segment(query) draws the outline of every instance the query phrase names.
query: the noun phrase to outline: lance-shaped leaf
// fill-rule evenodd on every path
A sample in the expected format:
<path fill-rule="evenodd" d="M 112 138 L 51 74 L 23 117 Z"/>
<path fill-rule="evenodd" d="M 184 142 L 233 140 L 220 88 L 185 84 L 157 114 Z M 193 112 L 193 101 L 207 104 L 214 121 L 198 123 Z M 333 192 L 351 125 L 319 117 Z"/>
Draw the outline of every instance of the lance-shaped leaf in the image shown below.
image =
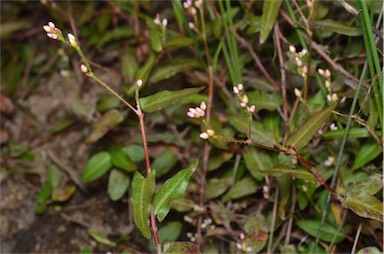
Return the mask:
<path fill-rule="evenodd" d="M 314 114 L 308 118 L 306 122 L 288 139 L 287 144 L 293 147 L 297 150 L 301 149 L 302 148 L 307 145 L 314 135 L 322 126 L 327 120 L 331 114 L 331 108 L 327 108 Z"/>
<path fill-rule="evenodd" d="M 184 98 L 197 93 L 203 89 L 203 87 L 198 87 L 200 88 L 189 88 L 176 91 L 169 91 L 165 90 L 157 93 L 140 99 L 140 104 L 143 111 L 148 112 L 152 112 L 160 110 L 171 104 L 177 103 L 180 100 Z"/>
<path fill-rule="evenodd" d="M 255 193 L 260 187 L 256 181 L 251 177 L 246 177 L 236 183 L 235 184 L 222 198 L 223 202 L 227 202 L 227 201 L 247 196 L 248 195 Z"/>
<path fill-rule="evenodd" d="M 261 19 L 261 23 L 260 40 L 259 40 L 261 44 L 265 42 L 265 41 L 268 37 L 271 30 L 274 24 L 278 14 L 282 1 L 283 0 L 268 0 L 263 2 L 263 11 Z"/>
<path fill-rule="evenodd" d="M 344 236 L 335 228 L 329 224 L 325 223 L 321 226 L 320 239 L 327 242 L 332 242 L 334 239 L 334 242 L 341 242 L 344 238 Z M 297 225 L 303 230 L 312 236 L 316 237 L 317 235 L 318 230 L 320 226 L 321 222 L 316 220 L 301 220 L 297 222 Z"/>
<path fill-rule="evenodd" d="M 362 30 L 358 28 L 344 24 L 340 22 L 329 19 L 325 19 L 327 20 L 316 21 L 315 23 L 315 27 L 318 28 L 323 29 L 327 31 L 333 32 L 344 35 L 351 36 L 358 36 L 362 35 Z"/>
<path fill-rule="evenodd" d="M 132 185 L 132 191 L 131 202 L 133 211 L 133 215 L 134 221 L 138 229 L 139 229 L 143 236 L 149 239 L 151 235 L 149 223 L 150 209 L 152 199 L 155 187 L 155 171 L 153 170 L 150 175 L 145 179 L 140 173 L 136 171 L 133 178 Z"/>
<path fill-rule="evenodd" d="M 356 191 L 352 191 L 346 194 L 346 199 L 342 202 L 342 207 L 350 209 L 360 216 L 366 218 L 370 218 L 376 220 L 383 221 L 383 203 L 375 197 L 364 191 L 358 190 Z"/>
<path fill-rule="evenodd" d="M 110 169 L 112 165 L 111 161 L 111 157 L 109 153 L 107 152 L 99 152 L 91 157 L 91 159 L 87 162 L 82 174 L 82 181 L 86 183 L 94 180 L 97 179 L 103 175 Z"/>
<path fill-rule="evenodd" d="M 368 140 L 368 141 L 364 143 L 358 151 L 355 157 L 354 163 L 353 164 L 353 168 L 354 170 L 359 168 L 363 166 L 371 161 L 381 154 L 382 154 L 382 149 L 381 151 L 380 145 L 372 140 Z"/>
<path fill-rule="evenodd" d="M 200 64 L 196 59 L 192 58 L 183 58 L 179 59 L 175 59 L 171 64 L 164 66 L 156 68 L 151 76 L 149 80 L 152 83 L 156 83 L 163 80 L 168 79 L 173 76 L 180 72 L 189 70 L 193 68 L 196 68 L 200 66 Z"/>
<path fill-rule="evenodd" d="M 170 202 L 176 198 L 181 196 L 186 189 L 187 188 L 189 179 L 196 169 L 198 164 L 198 160 L 195 160 L 194 162 L 185 169 L 184 169 L 179 172 L 174 176 L 166 181 L 154 198 L 154 211 L 157 217 L 160 222 L 164 219 L 170 210 Z"/>

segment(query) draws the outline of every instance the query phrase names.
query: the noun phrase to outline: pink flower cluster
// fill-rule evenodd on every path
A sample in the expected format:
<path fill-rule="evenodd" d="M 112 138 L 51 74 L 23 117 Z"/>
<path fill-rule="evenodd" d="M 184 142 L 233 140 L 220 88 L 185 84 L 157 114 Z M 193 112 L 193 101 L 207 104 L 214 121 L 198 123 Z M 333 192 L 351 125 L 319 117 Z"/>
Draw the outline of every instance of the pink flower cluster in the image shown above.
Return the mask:
<path fill-rule="evenodd" d="M 187 111 L 187 116 L 191 117 L 192 118 L 201 118 L 205 116 L 206 105 L 205 102 L 201 102 L 200 107 L 190 108 L 189 109 L 188 113 Z"/>
<path fill-rule="evenodd" d="M 47 33 L 47 36 L 52 39 L 56 40 L 60 38 L 59 37 L 58 31 L 60 31 L 56 28 L 54 23 L 53 22 L 49 22 L 48 25 L 44 25 L 43 28 Z"/>
<path fill-rule="evenodd" d="M 240 106 L 244 108 L 245 110 L 251 114 L 256 110 L 255 105 L 248 106 L 249 99 L 247 95 L 243 94 L 243 92 L 244 88 L 242 84 L 238 84 L 238 85 L 233 87 L 233 90 L 234 92 L 237 96 L 240 101 Z"/>

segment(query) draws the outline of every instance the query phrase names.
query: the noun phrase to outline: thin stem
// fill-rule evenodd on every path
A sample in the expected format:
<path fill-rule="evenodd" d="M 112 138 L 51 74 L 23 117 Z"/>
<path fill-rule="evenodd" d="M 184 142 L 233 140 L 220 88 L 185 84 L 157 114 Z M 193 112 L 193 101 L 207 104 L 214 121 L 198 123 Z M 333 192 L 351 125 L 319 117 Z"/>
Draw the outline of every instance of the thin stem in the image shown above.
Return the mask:
<path fill-rule="evenodd" d="M 284 66 L 284 61 L 281 42 L 280 41 L 280 32 L 279 28 L 278 23 L 276 23 L 274 29 L 275 41 L 278 53 L 279 64 L 280 68 L 281 76 L 281 89 L 283 104 L 283 118 L 285 126 L 285 135 L 289 135 L 288 110 L 287 94 L 286 81 L 286 74 Z"/>

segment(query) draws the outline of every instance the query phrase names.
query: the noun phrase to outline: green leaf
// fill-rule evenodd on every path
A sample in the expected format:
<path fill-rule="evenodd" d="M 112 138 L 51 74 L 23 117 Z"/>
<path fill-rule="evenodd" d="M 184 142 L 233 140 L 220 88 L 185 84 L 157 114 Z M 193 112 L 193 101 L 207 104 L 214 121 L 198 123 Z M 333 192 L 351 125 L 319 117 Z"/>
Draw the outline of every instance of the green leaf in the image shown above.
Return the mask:
<path fill-rule="evenodd" d="M 358 184 L 353 186 L 351 189 L 351 191 L 353 191 L 357 192 L 362 191 L 366 192 L 371 195 L 375 195 L 378 192 L 383 188 L 383 182 L 382 175 L 380 174 L 374 174 L 369 177 L 369 178 Z"/>
<path fill-rule="evenodd" d="M 191 95 L 195 94 L 199 92 L 204 88 L 202 87 L 198 87 L 200 88 L 188 88 L 176 91 L 169 91 L 165 90 L 149 96 L 142 98 L 140 98 L 140 104 L 144 112 L 152 112 L 160 110 L 167 106 L 171 104 L 177 103 L 180 100 Z"/>
<path fill-rule="evenodd" d="M 254 178 L 260 181 L 263 177 L 262 172 L 263 171 L 270 169 L 273 165 L 272 161 L 269 155 L 259 149 L 257 149 L 250 147 L 245 147 L 243 150 L 243 156 L 245 163 L 246 166 L 248 170 Z"/>
<path fill-rule="evenodd" d="M 302 169 L 291 169 L 286 165 L 276 165 L 273 167 L 260 172 L 266 175 L 271 175 L 276 177 L 280 177 L 284 175 L 292 176 L 296 178 L 308 181 L 315 183 L 316 181 L 315 177 L 308 170 Z"/>
<path fill-rule="evenodd" d="M 342 201 L 341 205 L 345 208 L 349 208 L 350 209 L 360 216 L 366 218 L 375 219 L 373 220 L 383 221 L 383 203 L 375 197 L 364 191 L 359 190 L 357 191 L 353 191 L 346 193 L 346 198 Z"/>
<path fill-rule="evenodd" d="M 381 253 L 383 252 L 376 247 L 372 246 L 370 247 L 366 247 L 361 249 L 356 253 L 359 254 L 383 254 Z"/>
<path fill-rule="evenodd" d="M 149 221 L 151 203 L 155 187 L 155 171 L 153 170 L 149 176 L 145 178 L 137 171 L 135 172 L 132 183 L 132 191 L 131 202 L 133 211 L 133 215 L 134 221 L 137 227 L 145 238 L 149 239 L 151 236 Z"/>
<path fill-rule="evenodd" d="M 170 209 L 170 202 L 176 198 L 182 195 L 187 188 L 189 179 L 196 169 L 198 164 L 198 160 L 196 160 L 186 168 L 177 173 L 176 175 L 166 181 L 154 198 L 154 211 L 157 217 L 160 222 L 165 218 L 168 213 Z"/>
<path fill-rule="evenodd" d="M 124 120 L 124 115 L 118 111 L 114 109 L 112 109 L 104 114 L 98 121 L 93 124 L 91 132 L 90 132 L 85 140 L 85 143 L 89 144 L 95 142 L 105 135 L 108 131 L 112 129 L 119 124 Z"/>
<path fill-rule="evenodd" d="M 221 151 L 217 153 L 212 155 L 211 154 L 208 164 L 208 171 L 212 171 L 219 168 L 221 166 L 232 158 L 234 154 L 232 151 Z"/>
<path fill-rule="evenodd" d="M 256 181 L 251 177 L 246 177 L 236 183 L 231 188 L 222 198 L 223 202 L 227 202 L 227 201 L 243 197 L 256 192 L 259 188 L 259 187 Z"/>
<path fill-rule="evenodd" d="M 158 232 L 159 240 L 162 243 L 170 241 L 176 241 L 180 235 L 182 231 L 182 223 L 178 221 L 174 221 L 167 224 L 161 227 Z M 151 253 L 155 253 L 156 252 L 156 248 L 155 243 L 153 237 L 150 241 L 149 245 L 149 249 Z"/>
<path fill-rule="evenodd" d="M 374 141 L 370 139 L 369 139 L 358 150 L 353 164 L 353 168 L 354 170 L 359 168 L 365 165 L 374 159 L 379 155 L 382 154 L 382 150 L 380 148 L 379 144 L 378 144 Z"/>
<path fill-rule="evenodd" d="M 151 76 L 151 77 L 149 81 L 152 83 L 157 83 L 163 80 L 168 79 L 173 76 L 180 72 L 189 70 L 200 66 L 199 62 L 195 59 L 184 59 L 181 61 L 177 62 L 161 67 L 156 68 L 156 69 Z"/>
<path fill-rule="evenodd" d="M 166 48 L 171 47 L 184 47 L 191 46 L 194 42 L 195 41 L 191 38 L 185 37 L 176 37 L 168 40 L 165 46 Z"/>
<path fill-rule="evenodd" d="M 266 129 L 264 127 L 261 123 L 253 122 L 251 126 L 251 140 L 258 143 L 268 146 L 274 146 L 275 142 L 273 133 Z M 248 121 L 246 118 L 239 115 L 240 116 L 233 116 L 228 118 L 230 124 L 238 131 L 244 134 L 248 134 Z"/>
<path fill-rule="evenodd" d="M 301 149 L 302 148 L 307 145 L 315 134 L 323 125 L 327 120 L 331 114 L 331 107 L 330 107 L 314 114 L 308 118 L 306 122 L 299 128 L 296 131 L 292 136 L 288 139 L 287 144 L 293 147 L 297 150 Z"/>
<path fill-rule="evenodd" d="M 261 19 L 261 23 L 260 40 L 259 38 L 260 44 L 263 44 L 268 37 L 278 15 L 279 10 L 282 2 L 282 0 L 268 0 L 263 2 L 263 11 Z"/>
<path fill-rule="evenodd" d="M 110 169 L 112 165 L 111 161 L 111 157 L 109 153 L 107 152 L 99 152 L 92 156 L 88 162 L 86 164 L 84 169 L 82 173 L 82 181 L 85 183 L 95 180 L 99 178 L 103 175 Z"/>
<path fill-rule="evenodd" d="M 171 149 L 167 148 L 161 153 L 161 154 L 156 157 L 151 166 L 152 168 L 156 169 L 157 174 L 156 177 L 158 178 L 166 174 L 171 170 L 173 166 L 175 166 L 178 161 L 178 157 Z"/>
<path fill-rule="evenodd" d="M 127 190 L 129 186 L 130 182 L 130 177 L 125 173 L 117 169 L 113 169 L 110 174 L 109 176 L 108 187 L 108 194 L 111 199 L 111 200 L 115 201 L 121 198 Z"/>
<path fill-rule="evenodd" d="M 233 181 L 232 180 L 231 178 L 227 177 L 225 178 L 219 179 L 215 178 L 211 179 L 208 181 L 205 193 L 205 200 L 207 200 L 221 196 L 231 185 Z"/>
<path fill-rule="evenodd" d="M 333 32 L 344 35 L 349 36 L 359 36 L 363 35 L 361 29 L 351 26 L 342 23 L 338 21 L 336 21 L 329 19 L 324 19 L 326 20 L 316 21 L 315 23 L 315 27 L 321 29 L 331 32 Z"/>
<path fill-rule="evenodd" d="M 282 105 L 282 99 L 280 94 L 278 93 L 270 93 L 257 91 L 253 91 L 248 93 L 247 93 L 249 100 L 249 104 L 251 105 L 255 105 L 256 109 L 256 112 L 260 110 L 265 109 L 270 111 L 274 111 L 275 110 Z"/>
<path fill-rule="evenodd" d="M 162 41 L 162 35 L 160 31 L 156 30 L 156 28 L 150 30 L 150 39 L 152 50 L 157 53 L 161 52 L 163 48 Z"/>
<path fill-rule="evenodd" d="M 132 160 L 125 149 L 126 148 L 115 148 L 110 151 L 111 159 L 113 165 L 119 168 L 129 172 L 134 172 L 137 170 L 137 166 Z"/>
<path fill-rule="evenodd" d="M 339 243 L 337 242 L 341 242 L 344 238 L 342 234 L 335 228 L 329 224 L 328 223 L 324 223 L 321 228 L 320 233 L 319 235 L 321 240 L 328 242 L 332 242 L 334 238 L 335 236 L 335 238 L 334 242 Z M 317 232 L 320 227 L 320 221 L 312 220 L 299 220 L 301 221 L 297 221 L 297 225 L 303 230 L 310 235 L 314 237 L 318 236 L 317 235 Z"/>
<path fill-rule="evenodd" d="M 144 160 L 145 158 L 144 150 L 143 146 L 139 145 L 131 145 L 122 149 L 126 152 L 127 152 L 128 156 L 131 158 L 133 162 L 139 162 Z"/>
<path fill-rule="evenodd" d="M 133 27 L 116 27 L 118 28 L 110 29 L 101 37 L 99 39 L 97 43 L 97 46 L 100 48 L 105 44 L 113 40 L 121 39 L 122 38 L 126 38 L 130 37 L 134 35 L 134 31 Z"/>
<path fill-rule="evenodd" d="M 98 242 L 109 246 L 115 247 L 116 245 L 116 243 L 115 243 L 110 240 L 104 235 L 100 233 L 93 231 L 89 231 L 88 234 Z"/>

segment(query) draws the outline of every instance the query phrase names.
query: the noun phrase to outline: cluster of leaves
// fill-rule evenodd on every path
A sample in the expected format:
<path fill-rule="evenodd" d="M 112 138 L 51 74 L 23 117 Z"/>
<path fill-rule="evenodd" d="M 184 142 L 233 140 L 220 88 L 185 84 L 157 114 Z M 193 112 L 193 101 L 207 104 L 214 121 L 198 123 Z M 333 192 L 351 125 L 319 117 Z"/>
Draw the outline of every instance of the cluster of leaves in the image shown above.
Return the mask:
<path fill-rule="evenodd" d="M 128 97 L 134 96 L 136 80 L 144 81 L 139 91 L 147 96 L 140 99 L 140 104 L 149 122 L 156 126 L 146 139 L 149 144 L 163 144 L 164 148 L 151 164 L 152 171 L 146 178 L 140 174 L 142 162 L 145 157 L 140 136 L 137 132 L 128 145 L 107 144 L 98 152 L 92 155 L 82 171 L 81 182 L 86 183 L 98 180 L 109 171 L 108 194 L 113 201 L 122 199 L 131 185 L 130 200 L 136 226 L 144 237 L 151 238 L 149 220 L 152 202 L 158 221 L 162 222 L 172 208 L 190 218 L 182 222 L 175 220 L 161 227 L 158 233 L 161 242 L 178 240 L 186 229 L 191 227 L 206 239 L 198 244 L 207 250 L 219 252 L 249 251 L 253 252 L 279 250 L 284 253 L 327 252 L 335 245 L 343 251 L 351 251 L 354 234 L 349 221 L 351 210 L 359 216 L 360 223 L 365 224 L 364 237 L 369 238 L 368 230 L 382 230 L 373 223 L 383 219 L 381 159 L 382 144 L 374 138 L 382 135 L 382 103 L 375 98 L 381 98 L 380 70 L 375 65 L 376 47 L 366 50 L 372 85 L 365 83 L 365 71 L 359 59 L 364 48 L 371 44 L 372 28 L 365 23 L 375 17 L 375 2 L 371 2 L 371 12 L 358 19 L 352 15 L 344 20 L 334 14 L 338 12 L 348 13 L 347 8 L 339 7 L 331 2 L 316 2 L 313 14 L 308 5 L 294 1 L 235 2 L 225 1 L 203 3 L 202 13 L 207 16 L 192 15 L 179 0 L 169 2 L 127 2 L 112 1 L 107 5 L 95 2 L 73 3 L 75 9 L 86 10 L 74 15 L 74 21 L 80 29 L 79 40 L 86 53 L 96 48 L 98 53 L 118 50 L 120 62 L 111 68 L 121 70 L 122 84 L 118 89 Z M 214 102 L 209 126 L 219 138 L 211 137 L 207 140 L 212 148 L 206 165 L 199 163 L 208 172 L 196 174 L 188 188 L 188 182 L 198 166 L 197 161 L 181 171 L 175 171 L 180 158 L 174 149 L 187 153 L 190 162 L 195 156 L 188 146 L 204 147 L 197 135 L 208 128 L 200 121 L 186 117 L 187 108 L 209 100 L 204 89 L 212 79 L 211 70 L 214 77 Z M 99 96 L 97 111 L 102 115 L 89 129 L 85 142 L 90 145 L 129 126 L 137 125 L 115 97 L 106 93 Z M 60 174 L 57 168 L 48 169 L 47 180 L 38 197 L 37 213 L 45 212 L 48 203 L 66 201 L 76 191 L 75 187 L 59 188 Z M 302 158 L 309 162 L 324 180 L 330 183 L 343 198 L 330 202 L 329 192 L 298 158 L 292 155 L 241 144 L 246 138 L 265 147 L 294 148 Z M 280 26 L 286 42 L 283 55 L 287 87 L 283 87 L 276 81 L 282 74 L 274 55 L 280 33 L 271 34 L 276 22 Z M 250 103 L 256 108 L 251 124 L 232 93 L 232 85 L 244 84 Z M 327 89 L 322 78 L 317 72 L 318 67 L 332 68 L 332 89 L 347 101 L 336 104 L 327 101 Z M 290 45 L 310 50 L 312 54 L 303 56 L 303 63 L 309 65 L 308 75 L 304 81 L 298 70 L 295 55 L 288 51 Z M 66 129 L 76 122 L 67 117 L 58 120 L 53 133 Z M 174 244 L 164 246 L 164 251 L 188 253 L 187 249 L 195 246 Z M 163 131 L 164 124 L 179 129 L 193 127 L 185 136 Z M 221 240 L 222 235 L 228 235 L 224 251 L 211 243 Z M 212 227 L 202 228 L 197 222 L 202 218 L 212 218 Z M 169 21 L 166 27 L 153 21 L 158 13 Z M 55 21 L 67 22 L 59 17 L 57 9 L 51 8 L 50 12 Z M 304 99 L 295 97 L 294 88 L 305 90 Z M 324 56 L 340 57 L 339 63 L 330 62 Z M 115 20 L 129 22 L 114 28 Z M 99 14 L 95 11 L 101 7 L 111 11 Z M 78 107 L 77 114 L 84 116 L 84 107 Z M 205 207 L 198 207 L 201 192 Z M 104 236 L 97 235 L 96 240 L 106 243 Z M 310 26 L 312 34 L 308 36 L 305 24 Z M 330 130 L 331 120 L 339 129 Z M 333 114 L 334 110 L 344 112 L 344 116 Z M 311 237 L 301 243 L 304 233 Z M 280 242 L 283 235 L 288 235 L 284 244 Z M 202 192 L 196 186 L 205 182 Z M 153 241 L 148 249 L 155 251 Z M 356 83 L 361 75 L 364 82 Z M 254 71 L 255 64 L 260 71 Z"/>

